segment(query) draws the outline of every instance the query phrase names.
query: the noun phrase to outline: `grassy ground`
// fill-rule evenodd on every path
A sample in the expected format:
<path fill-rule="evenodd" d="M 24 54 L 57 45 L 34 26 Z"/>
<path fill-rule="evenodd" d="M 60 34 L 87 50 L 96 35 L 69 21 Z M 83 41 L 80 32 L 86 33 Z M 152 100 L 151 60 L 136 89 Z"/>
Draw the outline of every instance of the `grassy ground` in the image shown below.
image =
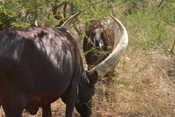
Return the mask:
<path fill-rule="evenodd" d="M 94 106 L 95 110 L 101 114 L 99 117 L 129 117 L 173 117 L 175 113 L 175 86 L 173 82 L 174 78 L 174 74 L 172 73 L 174 69 L 174 62 L 169 58 L 165 56 L 159 51 L 146 52 L 139 49 L 139 50 L 132 48 L 123 58 L 117 69 L 118 77 L 113 77 L 114 83 L 107 84 L 100 82 L 97 87 L 97 92 Z M 172 77 L 168 76 L 171 72 Z M 107 112 L 105 116 L 103 112 Z"/>

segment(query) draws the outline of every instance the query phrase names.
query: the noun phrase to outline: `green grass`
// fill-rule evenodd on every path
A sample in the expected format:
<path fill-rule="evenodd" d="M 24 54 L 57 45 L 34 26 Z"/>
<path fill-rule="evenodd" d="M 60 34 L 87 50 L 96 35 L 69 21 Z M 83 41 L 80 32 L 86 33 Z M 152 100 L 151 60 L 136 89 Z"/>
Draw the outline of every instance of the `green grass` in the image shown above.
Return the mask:
<path fill-rule="evenodd" d="M 158 15 L 157 15 L 156 11 L 147 11 L 146 13 L 138 12 L 134 14 L 128 15 L 126 19 L 126 22 L 128 30 L 130 35 L 129 34 L 130 40 L 129 45 L 131 46 L 135 46 L 135 45 L 140 47 L 144 49 L 154 49 L 161 48 L 168 49 L 169 46 L 167 42 L 168 41 L 172 40 L 171 37 L 170 29 L 166 26 L 168 25 L 162 21 L 160 16 Z M 147 13 L 148 12 L 150 13 Z"/>

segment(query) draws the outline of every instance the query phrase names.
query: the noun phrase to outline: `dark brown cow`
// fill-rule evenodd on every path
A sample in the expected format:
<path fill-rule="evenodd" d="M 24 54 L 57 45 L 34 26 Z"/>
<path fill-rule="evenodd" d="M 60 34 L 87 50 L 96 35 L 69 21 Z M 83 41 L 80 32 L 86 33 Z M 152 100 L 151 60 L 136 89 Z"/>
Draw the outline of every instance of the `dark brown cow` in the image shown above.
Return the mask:
<path fill-rule="evenodd" d="M 83 67 L 82 61 L 77 43 L 75 41 L 69 32 L 64 28 L 49 28 L 33 27 L 25 29 L 5 30 L 0 32 L 0 103 L 2 106 L 5 113 L 6 117 L 21 117 L 23 110 L 25 109 L 31 114 L 36 114 L 40 106 L 43 110 L 42 117 L 52 117 L 50 104 L 56 100 L 61 97 L 66 105 L 66 117 L 73 117 L 73 111 L 74 105 L 82 117 L 90 117 L 91 113 L 91 100 L 94 93 L 95 83 L 97 82 L 97 78 L 102 75 L 109 71 L 107 68 L 116 62 L 123 51 L 127 47 L 128 39 L 127 32 L 125 28 L 121 23 L 121 22 L 113 17 L 117 25 L 119 25 L 122 34 L 120 42 L 114 51 L 103 62 L 99 64 L 89 71 L 85 71 Z"/>

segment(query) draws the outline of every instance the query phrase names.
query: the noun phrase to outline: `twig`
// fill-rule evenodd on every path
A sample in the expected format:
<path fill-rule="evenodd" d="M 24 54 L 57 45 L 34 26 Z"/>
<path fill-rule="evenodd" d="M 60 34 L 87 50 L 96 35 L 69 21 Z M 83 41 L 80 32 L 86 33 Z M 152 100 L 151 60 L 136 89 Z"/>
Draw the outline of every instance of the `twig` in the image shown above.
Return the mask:
<path fill-rule="evenodd" d="M 161 0 L 158 6 L 158 8 L 162 8 L 165 2 L 165 0 Z"/>
<path fill-rule="evenodd" d="M 175 54 L 173 50 L 174 50 L 175 46 L 175 39 L 172 46 L 172 47 L 170 51 L 170 53 Z"/>

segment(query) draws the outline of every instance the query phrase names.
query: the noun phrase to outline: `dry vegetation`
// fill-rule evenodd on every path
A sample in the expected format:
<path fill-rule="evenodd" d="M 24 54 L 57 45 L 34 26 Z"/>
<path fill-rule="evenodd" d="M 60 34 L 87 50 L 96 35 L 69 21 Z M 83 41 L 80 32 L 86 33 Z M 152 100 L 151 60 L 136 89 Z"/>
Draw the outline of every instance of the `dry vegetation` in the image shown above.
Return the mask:
<path fill-rule="evenodd" d="M 114 77 L 114 83 L 107 84 L 101 83 L 98 84 L 96 99 L 94 109 L 102 115 L 98 117 L 100 117 L 130 117 L 173 117 L 175 113 L 175 86 L 173 83 L 174 62 L 169 58 L 164 55 L 159 51 L 144 51 L 140 49 L 131 48 L 123 58 L 117 69 L 118 73 L 118 77 Z M 172 76 L 168 76 L 170 71 Z M 105 116 L 103 112 L 107 112 Z"/>

